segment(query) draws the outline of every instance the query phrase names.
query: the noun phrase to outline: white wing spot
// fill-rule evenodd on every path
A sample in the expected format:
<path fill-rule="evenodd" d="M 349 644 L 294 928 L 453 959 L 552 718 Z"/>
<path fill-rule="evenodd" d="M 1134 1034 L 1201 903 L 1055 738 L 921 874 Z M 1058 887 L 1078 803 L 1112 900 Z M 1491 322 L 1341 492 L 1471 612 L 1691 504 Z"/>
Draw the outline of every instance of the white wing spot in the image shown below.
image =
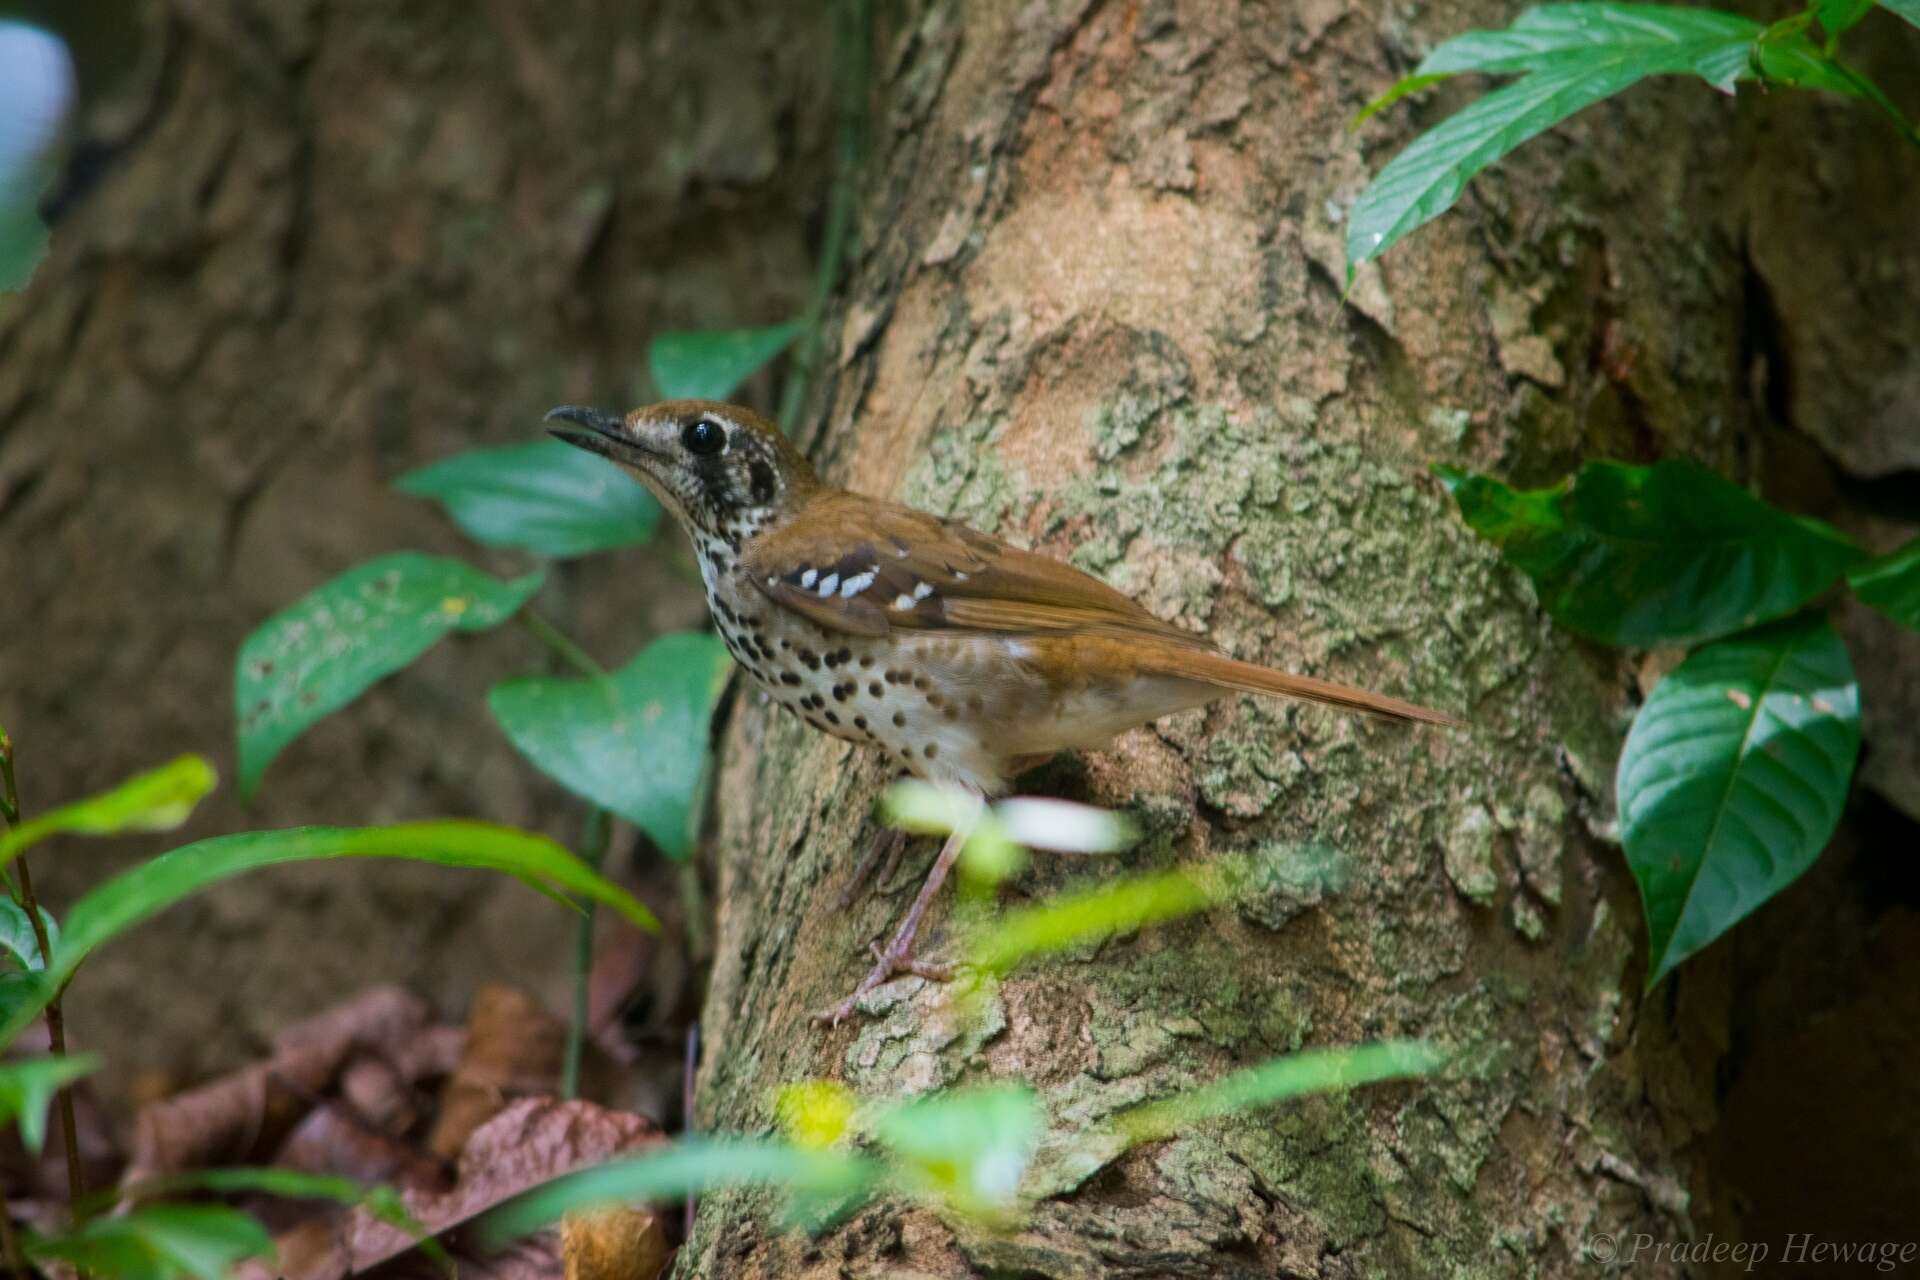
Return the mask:
<path fill-rule="evenodd" d="M 916 586 L 911 599 L 916 603 L 933 594 L 934 589 L 930 583 L 921 580 Z"/>
<path fill-rule="evenodd" d="M 839 592 L 842 598 L 850 598 L 863 591 L 872 584 L 877 571 L 872 568 L 858 575 L 847 577 L 841 584 Z"/>
<path fill-rule="evenodd" d="M 801 575 L 799 580 L 802 587 L 810 589 L 813 587 L 818 576 L 817 570 L 812 568 L 808 568 Z"/>
<path fill-rule="evenodd" d="M 891 607 L 895 610 L 902 611 L 910 610 L 915 604 L 915 600 L 911 595 L 903 593 L 896 597 Z"/>
<path fill-rule="evenodd" d="M 828 574 L 827 576 L 819 580 L 817 591 L 820 598 L 824 599 L 833 595 L 838 588 L 840 580 L 838 574 Z"/>
<path fill-rule="evenodd" d="M 969 575 L 964 571 L 955 570 L 954 577 L 957 582 L 964 582 L 968 580 Z"/>

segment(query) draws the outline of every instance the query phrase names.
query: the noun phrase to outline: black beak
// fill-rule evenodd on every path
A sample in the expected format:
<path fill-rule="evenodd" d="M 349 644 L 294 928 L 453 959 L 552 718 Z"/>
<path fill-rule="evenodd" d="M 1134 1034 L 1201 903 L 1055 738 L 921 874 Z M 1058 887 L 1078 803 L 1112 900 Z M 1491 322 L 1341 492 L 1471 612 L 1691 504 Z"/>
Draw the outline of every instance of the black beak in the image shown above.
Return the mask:
<path fill-rule="evenodd" d="M 582 406 L 564 405 L 550 410 L 543 416 L 546 421 L 558 421 L 573 424 L 573 428 L 549 428 L 549 434 L 567 443 L 599 455 L 616 460 L 633 452 L 635 445 L 625 432 L 623 419 Z"/>

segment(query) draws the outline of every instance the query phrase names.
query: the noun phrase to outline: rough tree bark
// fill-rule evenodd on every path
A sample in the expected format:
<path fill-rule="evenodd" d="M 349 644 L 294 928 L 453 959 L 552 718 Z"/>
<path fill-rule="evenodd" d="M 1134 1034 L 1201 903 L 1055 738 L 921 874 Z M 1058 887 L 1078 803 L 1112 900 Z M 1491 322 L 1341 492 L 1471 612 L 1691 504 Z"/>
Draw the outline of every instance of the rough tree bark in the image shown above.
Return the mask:
<path fill-rule="evenodd" d="M 823 19 L 762 6 L 584 0 L 568 5 L 185 0 L 150 6 L 144 70 L 85 127 L 46 261 L 27 293 L 0 301 L 0 714 L 19 747 L 25 800 L 37 810 L 192 749 L 211 754 L 231 778 L 233 653 L 250 626 L 362 558 L 406 547 L 477 556 L 434 510 L 388 488 L 399 472 L 465 448 L 533 438 L 543 409 L 567 399 L 615 403 L 644 396 L 644 343 L 661 329 L 777 322 L 805 305 L 830 153 L 830 34 Z M 71 1006 L 80 1044 L 104 1051 L 113 1067 L 193 1073 L 231 1064 L 268 1032 L 371 981 L 400 981 L 459 1010 L 478 976 L 562 981 L 572 925 L 502 879 L 396 866 L 293 870 L 234 883 L 119 943 L 91 964 Z M 453 813 L 535 825 L 571 841 L 579 811 L 484 723 L 488 684 L 551 662 L 526 636 L 509 629 L 442 648 L 291 748 L 249 810 L 223 789 L 183 837 L 310 822 L 358 823 Z M 636 651 L 654 631 L 704 623 L 700 598 L 655 548 L 560 567 L 547 605 L 608 663 Z M 124 864 L 129 848 L 67 848 L 41 874 L 55 905 Z"/>
<path fill-rule="evenodd" d="M 1112 751 L 1055 765 L 1028 786 L 1129 810 L 1148 838 L 1099 875 L 1243 853 L 1271 871 L 1269 891 L 1209 917 L 1023 966 L 999 988 L 985 1030 L 959 1030 L 945 990 L 906 978 L 878 993 L 875 1018 L 825 1034 L 805 1019 L 856 980 L 930 854 L 846 915 L 831 908 L 885 767 L 745 696 L 734 710 L 719 788 L 719 961 L 706 1012 L 703 1127 L 763 1130 L 777 1084 L 827 1074 L 876 1099 L 987 1079 L 1031 1081 L 1061 1128 L 1301 1047 L 1417 1034 L 1475 1048 L 1477 1076 L 1366 1091 L 1199 1127 L 1050 1193 L 1023 1228 L 1003 1236 L 888 1201 L 816 1241 L 770 1230 L 758 1193 L 708 1199 L 680 1275 L 1354 1276 L 1584 1274 L 1583 1241 L 1603 1230 L 1682 1240 L 1705 1220 L 1735 1233 L 1695 1148 L 1716 1117 L 1715 1071 L 1729 1065 L 1725 953 L 1642 1001 L 1639 908 L 1609 831 L 1612 764 L 1642 671 L 1547 627 L 1523 581 L 1463 529 L 1423 467 L 1440 458 L 1542 483 L 1587 455 L 1694 457 L 1746 478 L 1771 461 L 1751 316 L 1764 308 L 1749 249 L 1807 301 L 1775 198 L 1740 176 L 1780 147 L 1769 106 L 1676 84 L 1648 86 L 1531 146 L 1341 297 L 1342 212 L 1391 149 L 1465 99 L 1460 88 L 1353 135 L 1347 120 L 1440 36 L 1508 20 L 1519 6 L 1227 2 L 923 0 L 895 8 L 875 51 L 874 150 L 860 222 L 864 244 L 837 314 L 837 378 L 818 403 L 813 452 L 836 481 L 961 517 L 1081 564 L 1240 655 L 1388 690 L 1472 716 L 1473 733 L 1408 732 L 1310 710 L 1236 699 L 1129 735 Z M 1905 422 L 1912 412 L 1885 388 L 1914 371 L 1910 344 L 1818 389 Z M 1043 856 L 1003 896 L 1037 899 L 1088 872 Z M 1771 348 L 1817 366 L 1827 338 L 1809 319 Z M 1866 126 L 1846 144 L 1898 159 Z"/>

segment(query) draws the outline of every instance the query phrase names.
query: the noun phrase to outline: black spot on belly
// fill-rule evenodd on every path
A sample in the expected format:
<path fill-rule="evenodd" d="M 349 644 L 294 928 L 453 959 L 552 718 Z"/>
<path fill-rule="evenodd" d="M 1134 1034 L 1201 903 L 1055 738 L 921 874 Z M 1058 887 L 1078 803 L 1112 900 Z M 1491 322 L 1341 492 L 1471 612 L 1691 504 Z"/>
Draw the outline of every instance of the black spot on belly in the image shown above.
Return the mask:
<path fill-rule="evenodd" d="M 801 679 L 796 673 L 790 672 L 783 672 L 780 677 L 781 683 L 791 686 L 797 686 L 801 683 Z"/>
<path fill-rule="evenodd" d="M 884 689 L 880 682 L 876 681 L 871 681 L 868 686 L 869 693 L 872 697 L 877 699 L 884 696 Z"/>

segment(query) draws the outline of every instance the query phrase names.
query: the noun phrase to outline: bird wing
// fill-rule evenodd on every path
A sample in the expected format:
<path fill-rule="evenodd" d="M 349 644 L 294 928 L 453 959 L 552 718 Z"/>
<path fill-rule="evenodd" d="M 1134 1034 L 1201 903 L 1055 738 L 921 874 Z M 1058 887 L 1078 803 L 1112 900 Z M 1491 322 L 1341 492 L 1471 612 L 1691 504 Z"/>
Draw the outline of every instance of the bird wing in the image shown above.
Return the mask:
<path fill-rule="evenodd" d="M 961 524 L 902 506 L 842 493 L 816 499 L 800 517 L 753 540 L 742 552 L 742 567 L 763 595 L 828 629 L 854 635 L 881 636 L 895 630 L 1041 632 L 1091 628 L 1151 635 L 1207 649 L 1205 641 L 1159 619 L 1128 597 L 1063 562 L 1020 549 Z"/>
<path fill-rule="evenodd" d="M 800 517 L 753 540 L 742 552 L 742 567 L 763 595 L 831 631 L 876 638 L 897 631 L 1019 632 L 1031 640 L 1032 657 L 1061 683 L 1124 682 L 1141 675 L 1167 676 L 1229 690 L 1302 699 L 1391 718 L 1457 725 L 1455 717 L 1389 696 L 1247 663 L 1226 656 L 1205 640 L 1157 618 L 1138 603 L 1068 564 L 1020 549 L 961 524 L 899 505 L 841 493 L 818 497 Z"/>

